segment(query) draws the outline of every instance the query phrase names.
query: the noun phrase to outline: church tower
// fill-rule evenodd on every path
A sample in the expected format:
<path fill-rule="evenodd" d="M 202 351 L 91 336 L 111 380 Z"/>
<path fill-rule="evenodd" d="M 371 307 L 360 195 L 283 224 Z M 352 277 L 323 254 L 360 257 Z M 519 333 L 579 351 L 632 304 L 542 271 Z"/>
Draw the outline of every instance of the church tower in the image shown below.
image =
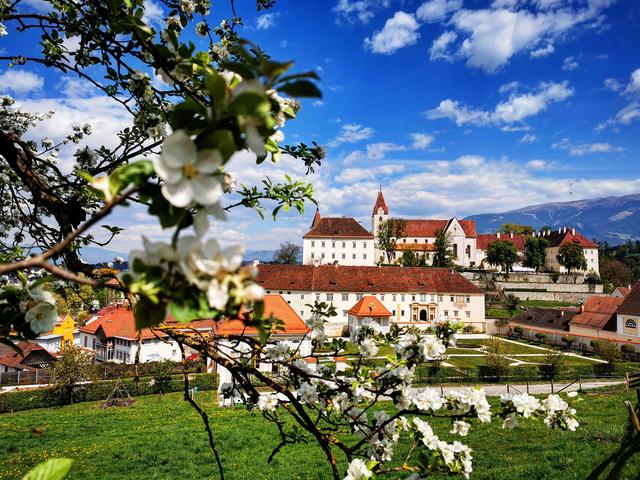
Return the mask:
<path fill-rule="evenodd" d="M 372 214 L 372 235 L 377 236 L 378 227 L 382 223 L 388 220 L 388 215 L 389 211 L 382 192 L 380 187 L 373 209 Z"/>

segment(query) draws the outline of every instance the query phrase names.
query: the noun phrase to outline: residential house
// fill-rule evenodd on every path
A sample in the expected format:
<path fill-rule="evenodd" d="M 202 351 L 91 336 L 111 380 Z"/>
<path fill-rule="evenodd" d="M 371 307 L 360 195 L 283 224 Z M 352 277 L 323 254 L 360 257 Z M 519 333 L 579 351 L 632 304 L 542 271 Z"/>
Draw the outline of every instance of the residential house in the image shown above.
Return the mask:
<path fill-rule="evenodd" d="M 36 343 L 24 341 L 20 341 L 15 344 L 20 349 L 20 353 L 8 345 L 0 344 L 0 372 L 34 371 L 38 369 L 49 368 L 55 363 L 56 358 L 44 348 Z"/>
<path fill-rule="evenodd" d="M 393 314 L 374 296 L 365 296 L 347 311 L 348 317 L 348 321 L 349 333 L 353 333 L 358 328 L 362 326 L 364 322 L 368 322 L 375 321 L 381 328 L 384 333 L 388 333 Z"/>
<path fill-rule="evenodd" d="M 80 332 L 76 329 L 74 319 L 68 314 L 60 316 L 54 325 L 54 328 L 49 332 L 39 335 L 35 342 L 42 346 L 50 353 L 57 353 L 63 351 L 65 347 L 74 345 L 79 346 L 80 344 Z"/>

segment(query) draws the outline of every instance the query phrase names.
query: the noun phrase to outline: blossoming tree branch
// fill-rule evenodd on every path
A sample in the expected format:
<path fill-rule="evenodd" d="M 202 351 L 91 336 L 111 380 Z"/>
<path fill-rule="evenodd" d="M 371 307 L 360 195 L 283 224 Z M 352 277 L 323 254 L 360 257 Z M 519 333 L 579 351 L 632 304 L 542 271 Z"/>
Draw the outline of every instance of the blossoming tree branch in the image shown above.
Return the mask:
<path fill-rule="evenodd" d="M 432 334 L 394 327 L 385 335 L 375 322 L 365 323 L 351 335 L 356 352 L 348 356 L 348 367 L 341 371 L 323 364 L 328 354 L 342 355 L 347 341 L 327 338 L 323 323 L 336 314 L 332 306 L 316 302 L 307 321 L 312 350 L 306 353 L 274 338 L 283 322 L 263 316 L 263 289 L 255 282 L 256 268 L 242 266 L 242 246 L 220 248 L 208 220 L 231 221 L 236 208 L 249 208 L 261 215 L 294 209 L 302 213 L 307 202 L 314 202 L 312 185 L 286 176 L 280 183 L 267 178 L 259 185 L 236 185 L 233 169 L 236 153 L 249 150 L 255 154 L 257 166 L 288 155 L 304 163 L 309 173 L 320 166 L 325 151 L 315 142 L 285 145 L 285 124 L 295 118 L 301 108 L 296 98 L 320 96 L 315 72 L 291 73 L 292 63 L 274 61 L 256 45 L 240 38 L 237 31 L 242 22 L 231 0 L 232 18 L 218 21 L 207 0 L 162 1 L 163 22 L 149 21 L 143 0 L 50 1 L 47 9 L 30 10 L 31 2 L 0 0 L 0 36 L 17 35 L 39 48 L 0 54 L 7 68 L 32 63 L 84 81 L 130 115 L 130 123 L 108 147 L 75 149 L 72 168 L 63 167 L 58 154 L 91 134 L 90 124 L 73 126 L 65 138 L 34 138 L 32 132 L 39 122 L 55 117 L 55 112 L 28 112 L 7 95 L 0 100 L 0 244 L 0 338 L 5 344 L 17 339 L 32 339 L 51 328 L 58 314 L 52 291 L 55 281 L 113 288 L 123 291 L 134 306 L 137 328 L 149 327 L 169 334 L 184 349 L 190 347 L 230 371 L 232 381 L 221 386 L 222 396 L 239 400 L 260 411 L 280 433 L 271 458 L 288 445 L 313 439 L 324 452 L 333 478 L 366 479 L 398 471 L 416 480 L 439 470 L 468 477 L 472 470 L 472 450 L 460 441 L 473 426 L 500 420 L 505 428 L 515 428 L 521 419 L 542 418 L 548 427 L 573 430 L 579 425 L 569 399 L 554 395 L 542 400 L 526 394 L 503 395 L 499 406 L 492 408 L 481 388 L 468 388 L 443 395 L 437 390 L 412 387 L 417 366 L 442 360 L 459 327 L 443 323 Z M 168 234 L 166 243 L 143 239 L 143 249 L 129 253 L 130 271 L 121 275 L 109 268 L 98 269 L 81 261 L 80 254 L 84 245 L 106 245 L 124 229 L 107 223 L 112 211 L 140 203 Z M 224 348 L 186 326 L 191 320 L 237 318 L 242 308 L 247 327 L 257 327 L 261 336 L 235 335 Z M 219 477 L 224 478 L 223 463 L 205 412 L 192 401 L 205 422 Z M 436 433 L 428 420 L 435 417 L 450 418 L 451 430 Z M 372 360 L 384 345 L 392 348 L 380 366 Z M 257 10 L 272 8 L 274 1 L 257 0 Z M 262 362 L 273 365 L 271 375 L 254 366 Z M 183 325 L 164 325 L 169 314 Z M 403 441 L 410 446 L 400 455 L 396 447 Z M 107 239 L 95 234 L 96 229 L 107 231 Z M 118 285 L 106 281 L 118 277 Z"/>

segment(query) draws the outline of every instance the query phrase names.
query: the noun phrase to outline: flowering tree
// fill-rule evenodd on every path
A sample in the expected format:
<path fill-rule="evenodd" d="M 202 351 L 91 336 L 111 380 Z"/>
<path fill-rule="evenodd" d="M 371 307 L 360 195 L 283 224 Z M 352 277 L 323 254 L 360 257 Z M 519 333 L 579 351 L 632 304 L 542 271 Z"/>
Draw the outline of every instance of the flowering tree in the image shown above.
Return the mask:
<path fill-rule="evenodd" d="M 417 390 L 411 386 L 418 364 L 441 360 L 455 332 L 448 324 L 439 325 L 434 336 L 395 328 L 385 335 L 374 321 L 361 326 L 351 338 L 358 348 L 345 371 L 329 368 L 325 351 L 343 352 L 345 340 L 327 338 L 323 323 L 336 312 L 329 305 L 316 304 L 308 321 L 311 352 L 275 339 L 282 322 L 263 316 L 263 289 L 255 283 L 255 268 L 241 266 L 243 250 L 240 246 L 222 248 L 214 238 L 206 238 L 210 216 L 222 221 L 237 208 L 250 208 L 263 215 L 268 207 L 274 216 L 293 207 L 302 213 L 306 202 L 314 202 L 312 185 L 287 177 L 279 184 L 266 177 L 261 186 L 237 186 L 232 173 L 236 152 L 253 151 L 257 164 L 277 161 L 284 153 L 304 163 L 309 173 L 319 166 L 325 152 L 316 144 L 284 145 L 285 123 L 295 118 L 300 106 L 294 98 L 320 96 L 314 72 L 289 73 L 293 63 L 274 61 L 258 47 L 240 38 L 236 30 L 242 22 L 232 1 L 233 18 L 210 27 L 211 12 L 208 0 L 163 0 L 161 25 L 151 25 L 143 0 L 51 1 L 49 10 L 29 10 L 30 2 L 0 0 L 0 35 L 21 35 L 39 41 L 39 54 L 15 52 L 0 58 L 14 66 L 31 62 L 84 79 L 130 115 L 131 124 L 120 132 L 115 147 L 78 148 L 71 169 L 64 170 L 58 162 L 59 148 L 81 142 L 91 131 L 90 125 L 77 125 L 64 139 L 32 139 L 31 128 L 56 113 L 26 112 L 7 96 L 0 102 L 0 273 L 7 281 L 0 291 L 0 336 L 3 341 L 34 338 L 51 327 L 58 313 L 50 287 L 54 278 L 69 283 L 122 290 L 135 306 L 136 325 L 164 331 L 179 342 L 181 349 L 193 348 L 229 371 L 233 381 L 221 387 L 225 396 L 238 396 L 274 423 L 281 435 L 273 455 L 286 445 L 312 437 L 324 451 L 334 479 L 344 476 L 337 461 L 343 457 L 348 461 L 347 479 L 363 479 L 399 470 L 418 478 L 439 470 L 468 476 L 472 469 L 471 449 L 457 440 L 448 443 L 429 426 L 429 417 L 444 416 L 451 419 L 451 435 L 465 437 L 473 422 L 486 423 L 498 416 L 508 428 L 516 427 L 519 417 L 542 417 L 549 427 L 576 429 L 575 409 L 555 394 L 542 401 L 525 394 L 504 396 L 500 407 L 493 412 L 480 387 L 442 395 L 433 389 Z M 96 268 L 81 261 L 79 253 L 84 245 L 105 245 L 123 230 L 119 225 L 102 224 L 115 209 L 134 204 L 142 204 L 168 233 L 166 242 L 143 241 L 143 248 L 129 253 L 130 270 L 107 284 L 118 273 L 110 268 Z M 225 348 L 185 326 L 164 326 L 168 313 L 184 324 L 199 318 L 236 318 L 242 306 L 250 310 L 245 322 L 259 331 L 261 336 L 233 335 Z M 206 413 L 192 401 L 205 423 L 221 479 L 225 475 Z M 393 450 L 404 435 L 411 445 L 408 454 L 399 460 Z M 375 361 L 382 345 L 392 345 L 393 354 Z M 101 223 L 109 237 L 100 241 L 93 231 Z M 256 368 L 257 361 L 274 366 L 271 375 Z M 257 0 L 257 10 L 273 7 L 273 0 Z M 201 38 L 202 51 L 189 38 L 192 31 Z M 299 428 L 290 429 L 285 421 L 293 417 Z M 269 386 L 273 393 L 260 393 L 258 385 Z"/>

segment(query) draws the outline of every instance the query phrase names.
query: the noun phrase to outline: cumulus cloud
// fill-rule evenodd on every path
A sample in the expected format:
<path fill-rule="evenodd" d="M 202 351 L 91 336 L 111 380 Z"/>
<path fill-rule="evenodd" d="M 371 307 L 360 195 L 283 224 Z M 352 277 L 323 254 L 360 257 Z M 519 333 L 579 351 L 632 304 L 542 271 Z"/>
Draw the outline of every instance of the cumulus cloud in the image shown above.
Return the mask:
<path fill-rule="evenodd" d="M 548 170 L 552 166 L 553 162 L 549 162 L 544 160 L 539 159 L 535 159 L 528 162 L 527 161 L 526 167 L 532 170 L 537 170 L 541 171 L 544 170 Z"/>
<path fill-rule="evenodd" d="M 335 181 L 341 183 L 352 183 L 367 180 L 381 179 L 404 171 L 404 166 L 396 164 L 383 165 L 371 168 L 372 167 L 357 167 L 344 169 L 340 174 L 335 177 Z"/>
<path fill-rule="evenodd" d="M 11 92 L 17 95 L 23 95 L 30 92 L 42 89 L 44 82 L 44 78 L 41 76 L 27 70 L 11 68 L 0 75 L 0 92 Z"/>
<path fill-rule="evenodd" d="M 277 13 L 266 13 L 261 15 L 256 18 L 256 30 L 266 30 L 271 28 L 276 25 L 276 21 L 280 14 L 279 12 Z"/>
<path fill-rule="evenodd" d="M 566 83 L 542 82 L 534 92 L 528 93 L 517 93 L 513 91 L 506 100 L 497 104 L 493 111 L 487 111 L 471 108 L 451 99 L 444 100 L 435 108 L 426 112 L 426 116 L 431 119 L 448 119 L 453 121 L 458 125 L 472 125 L 481 126 L 507 124 L 507 125 L 524 120 L 528 117 L 533 116 L 547 109 L 551 104 L 563 101 L 573 94 L 573 89 Z"/>
<path fill-rule="evenodd" d="M 389 142 L 379 142 L 377 143 L 368 144 L 366 150 L 366 155 L 368 159 L 375 160 L 379 160 L 385 157 L 388 152 L 406 151 L 406 147 L 405 146 Z"/>
<path fill-rule="evenodd" d="M 603 142 L 574 144 L 568 138 L 564 138 L 559 142 L 553 143 L 551 147 L 568 151 L 571 156 L 583 156 L 588 154 L 605 153 L 620 153 L 625 151 L 625 148 L 614 146 L 608 143 Z"/>
<path fill-rule="evenodd" d="M 371 138 L 374 132 L 372 128 L 363 126 L 358 124 L 346 124 L 342 126 L 340 133 L 327 145 L 334 147 L 340 144 L 347 143 L 354 143 Z"/>
<path fill-rule="evenodd" d="M 548 56 L 555 52 L 555 48 L 553 44 L 549 43 L 543 47 L 537 48 L 529 53 L 532 58 L 540 58 Z"/>
<path fill-rule="evenodd" d="M 447 31 L 434 40 L 429 51 L 431 60 L 441 59 L 449 61 L 454 60 L 455 52 L 450 51 L 450 46 L 454 43 L 458 36 L 454 31 Z"/>
<path fill-rule="evenodd" d="M 412 148 L 419 150 L 424 150 L 430 147 L 434 140 L 434 136 L 424 133 L 411 133 L 412 143 Z"/>
<path fill-rule="evenodd" d="M 339 22 L 343 20 L 352 23 L 358 22 L 362 24 L 366 24 L 375 16 L 375 12 L 382 8 L 386 8 L 390 5 L 390 0 L 339 0 L 335 7 L 332 10 L 338 14 L 337 21 Z"/>
<path fill-rule="evenodd" d="M 437 22 L 445 19 L 449 13 L 453 12 L 461 8 L 463 3 L 462 0 L 431 0 L 423 3 L 416 11 L 416 17 L 420 20 L 426 22 Z"/>
<path fill-rule="evenodd" d="M 373 53 L 386 54 L 391 54 L 399 49 L 416 43 L 420 35 L 417 31 L 419 29 L 419 25 L 413 15 L 402 11 L 397 11 L 393 16 L 386 21 L 382 30 L 374 32 L 371 38 L 367 37 L 364 41 L 365 48 L 370 49 Z"/>

